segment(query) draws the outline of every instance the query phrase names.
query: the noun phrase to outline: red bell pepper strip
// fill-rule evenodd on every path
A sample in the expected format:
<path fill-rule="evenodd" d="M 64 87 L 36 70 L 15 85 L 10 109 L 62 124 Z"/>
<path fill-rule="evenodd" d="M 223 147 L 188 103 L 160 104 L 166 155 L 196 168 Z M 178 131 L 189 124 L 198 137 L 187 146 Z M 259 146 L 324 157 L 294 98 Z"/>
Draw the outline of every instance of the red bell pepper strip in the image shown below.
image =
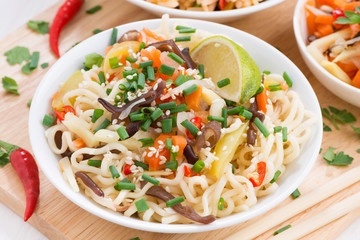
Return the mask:
<path fill-rule="evenodd" d="M 219 3 L 220 10 L 224 10 L 225 7 L 227 3 L 226 0 L 220 0 Z"/>
<path fill-rule="evenodd" d="M 17 173 L 22 183 L 25 190 L 26 198 L 26 207 L 24 215 L 24 221 L 27 221 L 32 215 L 36 207 L 40 191 L 39 171 L 36 163 L 32 155 L 27 151 L 15 145 L 4 142 L 0 140 L 0 146 L 6 151 L 9 156 L 10 154 L 10 160 L 11 164 Z"/>
<path fill-rule="evenodd" d="M 192 122 L 200 131 L 202 126 L 202 124 L 201 126 L 202 120 L 200 117 L 195 117 L 191 119 L 190 122 Z M 190 131 L 186 129 L 186 134 L 188 138 L 192 140 L 193 138 L 194 140 L 194 138 L 190 132 L 188 132 Z"/>
<path fill-rule="evenodd" d="M 197 173 L 192 170 L 192 169 L 185 165 L 184 166 L 184 176 L 188 177 L 199 176 L 200 176 L 200 173 Z"/>
<path fill-rule="evenodd" d="M 83 4 L 84 0 L 66 0 L 66 2 L 59 8 L 53 21 L 50 27 L 49 33 L 50 37 L 49 38 L 50 46 L 53 51 L 57 57 L 60 57 L 60 55 L 58 47 L 58 41 L 60 33 L 62 29 L 76 14 L 80 9 Z"/>
<path fill-rule="evenodd" d="M 56 115 L 60 122 L 62 122 L 65 118 L 66 113 L 70 112 L 74 114 L 75 116 L 76 114 L 76 113 L 73 107 L 72 107 L 68 105 L 62 107 L 63 111 L 57 111 L 57 110 L 55 107 L 54 110 Z"/>
<path fill-rule="evenodd" d="M 257 164 L 257 171 L 259 175 L 259 176 L 256 180 L 251 177 L 249 179 L 251 183 L 252 183 L 254 187 L 257 187 L 261 185 L 262 184 L 265 177 L 266 169 L 266 163 L 262 161 L 258 163 Z"/>
<path fill-rule="evenodd" d="M 124 168 L 124 174 L 127 175 L 131 174 L 132 173 L 130 168 L 131 168 L 132 165 L 128 164 L 126 164 Z"/>

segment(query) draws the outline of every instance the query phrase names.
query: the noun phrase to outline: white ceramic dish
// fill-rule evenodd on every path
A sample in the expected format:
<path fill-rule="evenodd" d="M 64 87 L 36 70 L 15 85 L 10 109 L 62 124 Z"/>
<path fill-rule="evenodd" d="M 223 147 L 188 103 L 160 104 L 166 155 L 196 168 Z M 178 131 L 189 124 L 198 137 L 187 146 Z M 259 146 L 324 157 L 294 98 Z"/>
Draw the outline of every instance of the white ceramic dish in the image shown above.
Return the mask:
<path fill-rule="evenodd" d="M 304 7 L 306 0 L 299 0 L 296 6 L 294 14 L 293 22 L 293 26 L 297 44 L 303 59 L 309 68 L 312 72 L 323 85 L 330 91 L 340 98 L 360 108 L 360 89 L 354 87 L 342 81 L 331 74 L 322 67 L 310 54 L 307 50 L 306 46 L 308 33 L 307 34 L 307 30 Z"/>
<path fill-rule="evenodd" d="M 294 81 L 293 89 L 298 92 L 306 108 L 315 113 L 319 120 L 312 128 L 312 137 L 303 147 L 300 158 L 289 165 L 284 175 L 279 181 L 280 188 L 271 195 L 260 199 L 254 207 L 247 211 L 216 220 L 214 223 L 208 225 L 188 224 L 172 224 L 165 226 L 159 223 L 147 222 L 134 218 L 130 218 L 103 208 L 82 194 L 73 192 L 62 176 L 58 163 L 59 157 L 51 151 L 44 136 L 45 128 L 42 124 L 42 119 L 45 114 L 49 113 L 51 109 L 50 100 L 53 94 L 58 91 L 60 84 L 64 82 L 77 70 L 81 68 L 85 55 L 93 52 L 102 53 L 108 45 L 112 30 L 108 30 L 83 41 L 60 58 L 46 74 L 37 89 L 31 106 L 29 124 L 29 131 L 32 148 L 40 168 L 54 186 L 70 200 L 82 208 L 95 215 L 112 222 L 128 227 L 147 231 L 169 233 L 186 233 L 208 231 L 226 227 L 245 221 L 263 213 L 277 205 L 290 195 L 300 184 L 310 171 L 318 155 L 322 139 L 322 125 L 320 107 L 314 92 L 307 80 L 297 67 L 283 54 L 265 42 L 249 34 L 233 28 L 218 24 L 197 20 L 191 20 L 181 19 L 186 23 L 197 28 L 216 33 L 226 35 L 241 44 L 247 50 L 257 63 L 261 70 L 270 70 L 275 73 L 287 72 Z M 123 25 L 118 27 L 119 36 L 129 30 L 145 28 L 153 29 L 159 26 L 161 20 L 147 20 Z M 172 19 L 169 24 L 172 24 L 180 19 Z"/>
<path fill-rule="evenodd" d="M 261 11 L 279 4 L 286 0 L 268 0 L 259 4 L 252 6 L 244 8 L 224 11 L 214 11 L 210 12 L 196 11 L 191 11 L 169 8 L 165 7 L 141 0 L 126 0 L 129 2 L 139 7 L 156 15 L 161 16 L 167 13 L 172 17 L 178 17 L 198 19 L 211 21 L 216 22 L 228 22 L 232 21 L 237 20 L 248 15 Z"/>

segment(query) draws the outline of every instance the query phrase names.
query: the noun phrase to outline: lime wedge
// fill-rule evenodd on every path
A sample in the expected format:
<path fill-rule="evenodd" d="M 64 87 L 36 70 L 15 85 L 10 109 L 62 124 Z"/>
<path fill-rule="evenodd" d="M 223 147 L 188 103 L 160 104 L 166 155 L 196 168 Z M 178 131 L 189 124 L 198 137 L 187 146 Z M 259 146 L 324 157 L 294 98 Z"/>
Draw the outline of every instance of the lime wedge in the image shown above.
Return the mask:
<path fill-rule="evenodd" d="M 205 75 L 206 79 L 210 77 L 216 88 L 216 92 L 222 97 L 242 104 L 248 101 L 257 91 L 261 84 L 261 74 L 259 69 L 255 62 L 245 50 L 237 44 L 231 40 L 222 36 L 214 36 L 206 39 L 199 43 L 191 52 L 191 56 L 196 63 L 200 64 L 204 64 Z M 230 78 L 230 84 L 220 88 L 217 86 L 217 82 L 226 78 Z"/>

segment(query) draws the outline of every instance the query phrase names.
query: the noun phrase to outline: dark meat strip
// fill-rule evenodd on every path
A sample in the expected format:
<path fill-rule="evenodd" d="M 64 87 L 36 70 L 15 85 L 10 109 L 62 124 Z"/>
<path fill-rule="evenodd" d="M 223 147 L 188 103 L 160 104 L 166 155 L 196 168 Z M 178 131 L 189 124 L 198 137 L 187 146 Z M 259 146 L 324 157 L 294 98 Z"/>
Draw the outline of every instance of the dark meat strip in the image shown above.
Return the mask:
<path fill-rule="evenodd" d="M 84 184 L 88 187 L 97 195 L 101 197 L 104 197 L 104 193 L 103 192 L 100 188 L 86 173 L 79 171 L 75 173 L 76 178 L 80 178 Z"/>

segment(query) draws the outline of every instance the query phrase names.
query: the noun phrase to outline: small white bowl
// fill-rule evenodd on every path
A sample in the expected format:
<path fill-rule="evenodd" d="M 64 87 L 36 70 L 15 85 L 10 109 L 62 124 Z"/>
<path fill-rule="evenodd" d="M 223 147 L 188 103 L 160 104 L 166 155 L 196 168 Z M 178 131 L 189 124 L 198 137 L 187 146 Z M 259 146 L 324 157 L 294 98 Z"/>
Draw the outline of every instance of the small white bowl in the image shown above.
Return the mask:
<path fill-rule="evenodd" d="M 286 0 L 267 0 L 264 2 L 249 7 L 224 11 L 213 11 L 209 12 L 199 11 L 192 11 L 186 10 L 176 9 L 165 7 L 142 0 L 126 0 L 129 2 L 140 7 L 141 8 L 154 14 L 160 16 L 167 13 L 172 17 L 178 17 L 198 19 L 205 20 L 222 23 L 237 20 L 250 14 L 257 13 L 255 12 L 261 11 L 279 4 Z"/>
<path fill-rule="evenodd" d="M 108 45 L 111 34 L 111 30 L 104 31 L 85 40 L 69 51 L 56 62 L 43 78 L 35 93 L 30 111 L 29 124 L 29 132 L 32 148 L 38 164 L 42 171 L 53 185 L 70 200 L 87 211 L 97 216 L 117 224 L 132 228 L 146 231 L 168 233 L 187 233 L 208 231 L 226 227 L 243 222 L 264 213 L 283 201 L 296 189 L 309 173 L 318 155 L 322 139 L 322 118 L 319 104 L 314 92 L 304 75 L 285 55 L 267 43 L 249 34 L 227 26 L 199 20 L 179 19 L 170 19 L 170 26 L 181 20 L 191 26 L 210 32 L 225 35 L 242 45 L 253 58 L 261 70 L 269 70 L 275 73 L 282 73 L 286 71 L 294 81 L 293 88 L 299 95 L 306 109 L 311 111 L 318 117 L 318 122 L 311 127 L 312 135 L 308 142 L 302 146 L 300 157 L 288 165 L 283 177 L 279 179 L 279 188 L 273 193 L 268 196 L 259 199 L 258 203 L 249 210 L 219 219 L 209 225 L 189 224 L 170 224 L 165 226 L 159 223 L 146 222 L 139 219 L 126 217 L 119 213 L 108 210 L 91 200 L 83 194 L 73 192 L 67 182 L 63 179 L 58 162 L 60 158 L 50 150 L 45 135 L 45 128 L 42 124 L 43 116 L 51 111 L 51 99 L 54 93 L 58 91 L 61 83 L 65 82 L 74 72 L 81 68 L 86 54 L 96 52 L 102 54 Z M 117 27 L 119 36 L 131 29 L 141 29 L 145 27 L 151 29 L 157 28 L 162 20 L 147 20 L 128 24 Z"/>
<path fill-rule="evenodd" d="M 360 89 L 359 89 L 344 82 L 334 76 L 326 70 L 311 56 L 306 47 L 308 33 L 307 30 L 305 14 L 304 6 L 307 0 L 299 0 L 296 6 L 294 14 L 293 22 L 293 26 L 296 39 L 298 47 L 303 59 L 311 71 L 322 84 L 330 91 L 340 98 L 360 108 Z"/>

